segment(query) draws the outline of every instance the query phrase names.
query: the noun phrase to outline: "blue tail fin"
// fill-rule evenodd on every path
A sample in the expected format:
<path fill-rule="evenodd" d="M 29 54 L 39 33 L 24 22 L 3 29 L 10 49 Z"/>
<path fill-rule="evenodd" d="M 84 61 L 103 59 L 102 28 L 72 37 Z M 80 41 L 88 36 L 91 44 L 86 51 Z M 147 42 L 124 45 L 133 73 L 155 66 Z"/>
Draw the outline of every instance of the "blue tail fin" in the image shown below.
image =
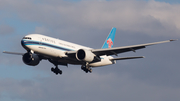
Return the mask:
<path fill-rule="evenodd" d="M 102 47 L 102 49 L 107 48 L 112 48 L 114 43 L 115 34 L 116 32 L 116 28 L 113 27 L 107 38 L 104 43 Z"/>

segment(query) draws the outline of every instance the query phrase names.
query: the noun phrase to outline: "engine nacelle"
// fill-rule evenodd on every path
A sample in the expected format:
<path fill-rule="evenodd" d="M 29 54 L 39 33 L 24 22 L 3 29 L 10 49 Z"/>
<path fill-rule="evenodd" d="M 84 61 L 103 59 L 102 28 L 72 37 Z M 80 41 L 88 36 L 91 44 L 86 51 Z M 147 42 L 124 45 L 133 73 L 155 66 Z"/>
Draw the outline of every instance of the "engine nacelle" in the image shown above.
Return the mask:
<path fill-rule="evenodd" d="M 94 55 L 91 51 L 83 49 L 79 49 L 76 54 L 76 58 L 80 61 L 88 62 L 92 62 L 94 60 L 95 54 Z"/>
<path fill-rule="evenodd" d="M 39 64 L 40 60 L 38 55 L 34 54 L 25 53 L 22 58 L 23 62 L 28 65 L 33 66 L 35 66 Z"/>

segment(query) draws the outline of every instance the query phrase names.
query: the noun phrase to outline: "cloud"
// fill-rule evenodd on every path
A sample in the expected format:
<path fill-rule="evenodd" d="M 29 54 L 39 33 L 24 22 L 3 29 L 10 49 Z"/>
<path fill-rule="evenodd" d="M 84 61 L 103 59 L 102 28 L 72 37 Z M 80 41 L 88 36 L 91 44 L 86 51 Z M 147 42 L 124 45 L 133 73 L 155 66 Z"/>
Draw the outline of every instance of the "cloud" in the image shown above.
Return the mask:
<path fill-rule="evenodd" d="M 48 63 L 48 61 L 41 62 L 37 67 L 26 67 L 30 68 L 34 68 L 39 72 L 45 72 L 48 77 L 38 77 L 36 73 L 33 78 L 21 80 L 10 78 L 0 79 L 0 93 L 2 98 L 4 92 L 7 93 L 8 97 L 13 100 L 40 101 L 50 101 L 48 100 L 57 101 L 62 100 L 66 101 L 73 100 L 92 100 L 101 100 L 105 101 L 114 100 L 130 101 L 135 100 L 159 101 L 170 100 L 179 101 L 179 75 L 179 54 L 180 48 L 178 47 L 179 41 L 170 43 L 149 47 L 143 51 L 141 50 L 136 53 L 120 54 L 119 57 L 135 55 L 140 56 L 146 55 L 145 59 L 138 60 L 120 61 L 115 65 L 98 68 L 94 68 L 92 74 L 87 74 L 80 70 L 80 66 L 69 65 L 68 69 L 61 66 L 60 67 L 63 71 L 63 75 L 57 76 L 50 71 L 52 64 Z M 0 0 L 0 11 L 9 12 L 2 16 L 17 15 L 19 20 L 35 23 L 39 23 L 43 26 L 36 26 L 33 32 L 44 34 L 80 44 L 81 44 L 95 48 L 100 48 L 112 27 L 117 27 L 117 32 L 115 42 L 115 46 L 138 44 L 146 42 L 150 42 L 172 38 L 179 38 L 180 26 L 178 9 L 179 11 L 179 4 L 170 4 L 151 0 L 147 2 L 143 1 L 127 0 L 118 0 L 102 1 L 94 0 L 92 1 L 84 0 L 77 2 L 66 2 L 63 0 L 43 0 L 39 1 L 25 0 Z M 12 65 L 16 63 L 16 66 L 24 65 L 20 57 L 18 56 L 1 55 L 1 63 L 6 65 L 11 64 L 12 68 L 16 68 Z M 6 43 L 9 49 L 14 49 L 20 52 L 22 49 L 18 40 L 21 40 L 22 35 L 13 34 L 12 36 L 2 37 L 4 41 L 7 38 L 12 39 L 13 44 L 11 43 Z M 12 30 L 5 30 L 6 33 L 12 33 Z M 5 26 L 11 29 L 11 27 L 6 24 L 0 26 Z M 13 73 L 13 71 L 9 72 L 0 71 L 3 73 Z M 8 18 L 14 18 L 12 16 Z M 23 72 L 21 69 L 19 72 Z M 15 45 L 15 43 L 20 45 Z"/>
<path fill-rule="evenodd" d="M 12 26 L 6 25 L 0 25 L 0 33 L 1 35 L 12 34 L 14 32 L 14 28 L 10 27 Z"/>
<path fill-rule="evenodd" d="M 45 1 L 41 3 L 37 3 L 35 4 L 30 1 L 26 0 L 18 4 L 21 1 L 16 1 L 16 3 L 5 2 L 5 5 L 9 5 L 13 12 L 17 12 L 18 16 L 25 20 L 33 21 L 41 23 L 47 27 L 55 31 L 59 32 L 59 29 L 64 30 L 68 30 L 65 28 L 74 29 L 93 28 L 104 29 L 111 28 L 112 26 L 116 27 L 121 30 L 142 33 L 155 36 L 165 35 L 166 36 L 179 36 L 180 24 L 178 9 L 180 9 L 179 4 L 175 5 L 167 4 L 169 3 L 157 2 L 152 0 L 148 2 L 139 1 L 131 0 L 124 1 L 124 0 L 117 1 L 117 0 L 98 2 L 100 1 L 83 1 L 76 3 L 67 2 L 63 1 Z"/>
<path fill-rule="evenodd" d="M 51 32 L 47 29 L 49 28 L 41 27 L 36 27 L 35 29 L 35 33 L 42 34 L 50 33 Z"/>
<path fill-rule="evenodd" d="M 173 98 L 178 99 L 179 88 L 177 89 L 173 88 L 169 88 L 161 86 L 154 86 L 142 83 L 141 81 L 137 81 L 133 79 L 128 75 L 130 74 L 121 74 L 121 76 L 118 76 L 114 74 L 110 74 L 100 75 L 95 73 L 92 75 L 79 73 L 78 71 L 74 72 L 70 72 L 73 74 L 69 74 L 62 77 L 56 77 L 54 76 L 46 78 L 37 78 L 34 80 L 24 80 L 20 81 L 11 79 L 1 79 L 1 83 L 0 92 L 6 91 L 9 94 L 10 98 L 16 100 L 37 101 L 41 100 L 46 101 L 52 100 L 53 101 L 68 101 L 73 100 L 77 101 L 82 100 L 90 101 L 95 100 L 101 100 L 105 101 L 114 100 L 119 100 L 119 99 L 128 101 L 132 101 L 133 99 L 140 100 L 145 100 L 150 101 L 154 100 L 159 101 L 170 100 L 173 96 Z M 78 82 L 75 80 L 79 80 Z"/>

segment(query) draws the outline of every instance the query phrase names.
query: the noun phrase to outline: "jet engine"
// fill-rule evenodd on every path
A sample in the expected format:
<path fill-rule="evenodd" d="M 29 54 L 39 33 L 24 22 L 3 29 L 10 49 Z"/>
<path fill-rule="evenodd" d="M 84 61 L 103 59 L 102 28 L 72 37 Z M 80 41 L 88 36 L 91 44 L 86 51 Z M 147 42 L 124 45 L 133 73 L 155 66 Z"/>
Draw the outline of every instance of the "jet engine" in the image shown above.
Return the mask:
<path fill-rule="evenodd" d="M 80 61 L 88 62 L 92 62 L 94 60 L 95 54 L 94 55 L 91 51 L 83 49 L 79 49 L 76 54 L 76 58 Z"/>
<path fill-rule="evenodd" d="M 35 66 L 39 64 L 40 60 L 39 56 L 37 54 L 33 54 L 25 53 L 22 58 L 23 62 L 28 65 L 33 66 Z"/>

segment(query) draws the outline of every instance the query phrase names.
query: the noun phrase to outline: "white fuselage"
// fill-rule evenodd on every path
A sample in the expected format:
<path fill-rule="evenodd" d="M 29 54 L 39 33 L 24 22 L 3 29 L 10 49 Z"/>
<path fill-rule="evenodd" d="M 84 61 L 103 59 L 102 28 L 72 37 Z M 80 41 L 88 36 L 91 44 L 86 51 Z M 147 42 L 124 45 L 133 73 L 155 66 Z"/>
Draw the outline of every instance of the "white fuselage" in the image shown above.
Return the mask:
<path fill-rule="evenodd" d="M 76 51 L 80 49 L 82 49 L 91 50 L 92 48 L 87 47 L 72 43 L 65 41 L 50 37 L 38 34 L 32 34 L 25 36 L 21 41 L 24 48 L 29 51 L 40 54 L 48 58 L 54 58 L 59 59 L 59 61 L 68 63 L 69 64 L 77 64 L 72 61 L 68 60 L 63 60 L 63 58 L 68 58 L 68 56 L 66 54 L 67 51 Z M 103 55 L 105 56 L 101 56 L 100 55 L 101 61 L 89 64 L 90 67 L 95 67 L 108 65 L 113 64 L 116 62 L 108 60 L 114 57 Z M 81 65 L 80 63 L 79 65 Z"/>

